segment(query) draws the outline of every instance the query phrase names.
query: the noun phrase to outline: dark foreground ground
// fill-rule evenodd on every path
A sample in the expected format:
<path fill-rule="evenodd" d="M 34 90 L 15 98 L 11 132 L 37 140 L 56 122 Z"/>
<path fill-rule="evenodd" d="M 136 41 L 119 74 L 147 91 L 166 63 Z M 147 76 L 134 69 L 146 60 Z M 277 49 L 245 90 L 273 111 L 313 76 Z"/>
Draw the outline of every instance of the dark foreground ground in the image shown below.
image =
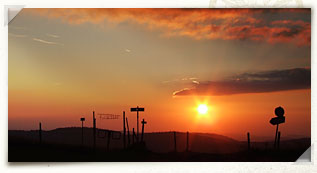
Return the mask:
<path fill-rule="evenodd" d="M 53 144 L 41 144 L 28 141 L 18 140 L 9 140 L 8 151 L 8 161 L 11 162 L 102 162 L 106 161 L 117 162 L 115 161 L 124 162 L 154 162 L 158 161 L 163 162 L 237 162 L 292 162 L 296 161 L 309 146 L 302 145 L 302 147 L 295 149 L 282 149 L 278 150 L 268 149 L 263 150 L 255 149 L 248 151 L 246 150 L 233 153 L 221 154 L 190 152 L 184 152 L 186 151 L 179 152 L 157 153 L 146 150 L 144 147 L 139 148 L 133 147 L 124 150 L 120 149 L 114 150 L 107 152 L 103 149 L 98 149 L 94 152 L 91 147 L 81 147 Z"/>

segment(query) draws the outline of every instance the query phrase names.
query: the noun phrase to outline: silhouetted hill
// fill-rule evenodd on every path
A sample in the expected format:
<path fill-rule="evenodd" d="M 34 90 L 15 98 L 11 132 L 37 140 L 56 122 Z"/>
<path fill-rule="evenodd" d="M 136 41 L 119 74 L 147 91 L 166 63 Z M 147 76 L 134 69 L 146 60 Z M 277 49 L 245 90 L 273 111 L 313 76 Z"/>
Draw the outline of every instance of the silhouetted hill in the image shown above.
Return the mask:
<path fill-rule="evenodd" d="M 238 141 L 222 135 L 203 133 L 189 133 L 189 152 L 186 152 L 186 133 L 180 132 L 176 132 L 177 144 L 177 152 L 174 151 L 174 132 L 168 132 L 146 133 L 144 137 L 145 143 L 141 143 L 133 145 L 131 144 L 127 149 L 123 149 L 123 140 L 118 138 L 121 133 L 117 131 L 115 136 L 108 141 L 108 136 L 104 132 L 108 131 L 100 128 L 97 133 L 96 150 L 93 150 L 93 128 L 84 128 L 84 146 L 81 146 L 81 128 L 74 127 L 68 128 L 60 128 L 48 131 L 42 131 L 42 144 L 39 143 L 39 131 L 33 130 L 29 131 L 15 130 L 9 130 L 8 135 L 8 158 L 9 162 L 13 162 L 70 161 L 165 161 L 271 161 L 296 161 L 299 156 L 309 147 L 311 142 L 310 138 L 306 138 L 290 140 L 282 140 L 280 150 L 273 149 L 273 142 L 251 142 L 251 150 L 247 150 L 247 142 Z M 106 149 L 109 141 L 109 150 Z M 132 136 L 130 136 L 130 142 L 132 142 Z"/>
<path fill-rule="evenodd" d="M 227 137 L 215 134 L 191 133 L 189 135 L 189 150 L 193 152 L 212 153 L 228 153 L 237 152 L 244 148 L 243 147 L 240 142 Z M 163 132 L 161 133 L 147 133 L 145 136 L 145 141 L 147 146 L 151 151 L 158 152 L 166 152 L 174 150 L 174 132 Z M 177 144 L 177 151 L 186 151 L 186 133 L 180 132 L 176 132 Z"/>
<path fill-rule="evenodd" d="M 228 137 L 216 134 L 204 133 L 189 133 L 189 150 L 192 152 L 221 154 L 237 152 L 247 150 L 247 143 L 245 142 L 238 141 Z M 63 145 L 73 147 L 81 146 L 81 128 L 77 127 L 70 127 L 68 128 L 60 128 L 48 131 L 42 131 L 42 143 Z M 144 138 L 147 149 L 153 152 L 162 153 L 166 153 L 174 151 L 174 132 L 156 132 L 154 133 L 145 133 Z M 9 142 L 26 141 L 33 143 L 38 143 L 39 139 L 39 134 L 37 130 L 26 131 L 16 130 L 9 130 Z M 310 146 L 310 138 L 302 138 L 304 139 L 284 140 L 281 141 L 281 146 L 285 149 L 295 149 L 299 147 L 303 147 Z M 108 139 L 104 129 L 97 129 L 97 149 L 106 150 Z M 186 133 L 182 132 L 176 132 L 177 144 L 177 151 L 180 152 L 186 151 Z M 84 147 L 93 147 L 93 128 L 84 128 Z M 273 141 L 265 142 L 251 142 L 251 147 L 255 149 L 260 149 L 264 150 L 271 149 L 273 145 Z M 111 138 L 109 145 L 110 150 L 118 150 L 123 148 L 123 141 L 122 136 L 119 140 Z M 130 141 L 132 144 L 132 137 L 130 132 Z M 116 132 L 116 136 L 118 136 L 120 132 Z M 125 141 L 128 143 L 128 136 Z"/>

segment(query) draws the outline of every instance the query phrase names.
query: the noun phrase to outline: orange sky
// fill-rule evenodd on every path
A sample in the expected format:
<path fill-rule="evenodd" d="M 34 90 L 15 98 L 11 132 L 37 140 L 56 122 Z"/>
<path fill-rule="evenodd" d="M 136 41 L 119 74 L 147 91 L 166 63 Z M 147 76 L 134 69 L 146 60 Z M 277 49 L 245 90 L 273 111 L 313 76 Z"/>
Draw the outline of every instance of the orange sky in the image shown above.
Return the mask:
<path fill-rule="evenodd" d="M 243 140 L 247 131 L 256 136 L 273 136 L 275 128 L 268 122 L 274 115 L 274 108 L 280 106 L 285 108 L 286 123 L 279 126 L 283 136 L 310 136 L 311 123 L 310 82 L 310 10 L 259 9 L 255 10 L 245 9 L 221 10 L 203 9 L 53 9 L 25 9 L 9 24 L 9 114 L 8 118 L 9 129 L 36 129 L 39 121 L 46 130 L 62 127 L 80 126 L 79 117 L 86 116 L 86 125 L 91 126 L 92 112 L 120 114 L 125 110 L 129 120 L 130 128 L 135 127 L 136 115 L 129 111 L 131 107 L 140 106 L 145 107 L 145 112 L 139 115 L 147 120 L 146 131 L 191 131 L 223 134 Z M 122 120 L 102 120 L 97 119 L 97 127 L 122 130 Z M 196 108 L 201 103 L 205 103 L 209 106 L 208 115 L 198 115 Z"/>

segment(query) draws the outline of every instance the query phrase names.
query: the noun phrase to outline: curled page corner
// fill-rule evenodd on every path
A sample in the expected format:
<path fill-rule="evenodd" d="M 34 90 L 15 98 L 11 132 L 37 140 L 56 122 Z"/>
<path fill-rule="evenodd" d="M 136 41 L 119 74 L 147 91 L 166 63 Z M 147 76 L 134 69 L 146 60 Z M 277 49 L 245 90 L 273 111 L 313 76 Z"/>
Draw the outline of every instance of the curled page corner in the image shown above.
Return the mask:
<path fill-rule="evenodd" d="M 8 25 L 15 17 L 25 6 L 26 5 L 5 5 L 4 8 L 5 8 L 4 13 L 5 13 L 4 16 L 4 26 Z"/>
<path fill-rule="evenodd" d="M 311 148 L 314 148 L 312 146 L 314 145 L 311 145 L 296 161 L 297 162 L 311 162 L 312 160 L 311 161 L 312 157 L 311 152 Z"/>

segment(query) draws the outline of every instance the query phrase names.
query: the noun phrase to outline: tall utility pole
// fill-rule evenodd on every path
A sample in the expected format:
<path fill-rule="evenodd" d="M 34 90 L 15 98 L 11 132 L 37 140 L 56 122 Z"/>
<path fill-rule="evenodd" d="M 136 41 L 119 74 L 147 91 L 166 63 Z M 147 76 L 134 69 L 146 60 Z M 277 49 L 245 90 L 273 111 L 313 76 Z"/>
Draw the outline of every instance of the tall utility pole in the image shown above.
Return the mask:
<path fill-rule="evenodd" d="M 125 111 L 123 111 L 123 144 L 124 150 L 126 147 L 126 133 L 125 120 Z"/>

